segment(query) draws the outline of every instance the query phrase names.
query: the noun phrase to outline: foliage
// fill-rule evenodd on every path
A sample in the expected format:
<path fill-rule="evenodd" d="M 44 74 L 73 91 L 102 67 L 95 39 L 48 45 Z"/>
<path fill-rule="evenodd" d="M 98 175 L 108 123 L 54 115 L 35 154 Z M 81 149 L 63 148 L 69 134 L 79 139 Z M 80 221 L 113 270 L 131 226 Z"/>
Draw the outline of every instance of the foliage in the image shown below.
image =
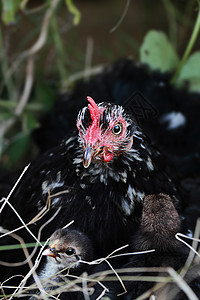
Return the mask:
<path fill-rule="evenodd" d="M 175 50 L 172 44 L 164 33 L 152 30 L 148 32 L 140 49 L 140 59 L 142 63 L 147 63 L 152 70 L 159 70 L 162 72 L 171 71 L 175 71 L 175 72 L 170 82 L 179 87 L 183 86 L 187 81 L 189 84 L 190 90 L 194 92 L 200 92 L 200 83 L 199 70 L 200 68 L 199 51 L 188 58 L 200 31 L 200 2 L 198 2 L 199 8 L 195 26 L 194 27 L 193 32 L 186 48 L 185 52 L 181 61 L 179 63 L 178 55 Z"/>
<path fill-rule="evenodd" d="M 176 84 L 179 88 L 180 87 L 185 83 L 183 82 L 188 82 L 190 86 L 190 90 L 196 92 L 200 92 L 200 51 L 197 51 L 191 55 L 183 66 L 183 67 L 177 79 Z"/>
<path fill-rule="evenodd" d="M 56 14 L 63 5 L 60 0 L 47 0 L 40 6 L 35 9 L 31 9 L 28 5 L 31 1 L 25 0 L 0 0 L 0 9 L 2 22 L 0 25 L 0 46 L 2 50 L 0 56 L 2 66 L 0 72 L 0 146 L 0 155 L 4 166 L 11 168 L 19 166 L 18 161 L 23 158 L 26 153 L 30 153 L 36 149 L 32 146 L 31 135 L 32 131 L 39 126 L 38 118 L 40 114 L 50 109 L 53 105 L 56 99 L 56 89 L 41 78 L 40 69 L 36 80 L 36 75 L 38 71 L 35 67 L 36 56 L 40 51 L 54 41 L 57 54 L 58 70 L 60 74 L 60 86 L 66 80 L 67 74 L 65 71 L 65 65 L 61 60 L 64 56 L 64 48 L 60 33 L 60 29 L 57 23 L 57 18 Z M 31 46 L 27 47 L 32 39 L 31 35 L 26 37 L 28 40 L 23 40 L 24 45 L 21 46 L 23 50 L 16 50 L 12 59 L 10 53 L 12 45 L 10 45 L 10 36 L 14 35 L 18 27 L 20 28 L 22 19 L 26 17 L 31 20 L 36 14 L 36 19 L 40 21 L 34 36 L 39 35 L 33 42 Z M 69 12 L 73 17 L 72 24 L 78 25 L 80 21 L 80 13 L 72 1 L 65 0 L 65 10 Z M 19 68 L 22 72 L 19 75 Z"/>
<path fill-rule="evenodd" d="M 157 69 L 163 72 L 175 72 L 171 82 L 180 88 L 187 80 L 192 91 L 200 91 L 200 81 L 198 73 L 200 61 L 198 52 L 193 54 L 189 57 L 199 32 L 200 22 L 200 14 L 198 11 L 195 26 L 191 16 L 197 6 L 197 1 L 193 0 L 187 5 L 183 14 L 171 0 L 162 0 L 163 6 L 169 21 L 169 35 L 160 30 L 152 30 L 151 24 L 146 28 L 150 29 L 145 36 L 143 43 L 129 32 L 123 30 L 123 24 L 126 19 L 126 14 L 130 12 L 130 1 L 126 1 L 125 9 L 120 2 L 111 3 L 112 9 L 117 17 L 113 22 L 112 29 L 107 31 L 109 42 L 115 36 L 117 40 L 117 47 L 112 48 L 106 45 L 106 40 L 99 50 L 94 52 L 92 39 L 86 36 L 87 46 L 86 51 L 77 47 L 77 41 L 80 37 L 77 32 L 82 25 L 81 11 L 77 7 L 78 1 L 68 0 L 44 0 L 41 5 L 31 0 L 0 0 L 0 13 L 1 17 L 0 31 L 0 155 L 2 164 L 9 168 L 15 168 L 26 163 L 26 154 L 28 153 L 27 161 L 36 155 L 37 150 L 31 139 L 32 131 L 39 126 L 39 121 L 41 114 L 52 108 L 59 92 L 66 92 L 73 84 L 75 78 L 85 78 L 84 69 L 90 68 L 92 59 L 95 66 L 99 63 L 99 57 L 104 57 L 103 61 L 111 62 L 126 54 L 127 47 L 136 58 L 140 55 L 140 61 L 148 65 L 153 70 Z M 179 60 L 181 56 L 181 47 L 177 48 L 182 43 L 177 43 L 178 38 L 177 27 L 178 22 L 183 24 L 183 28 L 186 32 L 190 31 L 191 38 L 184 41 L 183 49 L 186 48 L 183 58 Z M 148 19 L 150 6 L 144 18 Z M 103 20 L 99 14 L 99 20 L 103 25 Z M 88 21 L 94 17 L 88 14 Z M 143 10 L 149 5 L 147 1 Z M 101 5 L 97 4 L 97 12 Z M 191 27 L 195 28 L 191 34 Z M 105 7 L 107 12 L 108 3 Z"/>
<path fill-rule="evenodd" d="M 2 19 L 5 25 L 9 25 L 15 22 L 16 14 L 20 8 L 21 0 L 2 0 Z"/>
<path fill-rule="evenodd" d="M 170 71 L 171 70 L 175 70 L 178 65 L 179 61 L 178 56 L 175 51 L 175 50 L 172 45 L 169 41 L 167 37 L 163 32 L 159 32 L 154 30 L 150 30 L 147 34 L 144 39 L 144 41 L 140 49 L 140 62 L 148 64 L 151 68 L 153 70 L 159 70 L 162 72 Z"/>

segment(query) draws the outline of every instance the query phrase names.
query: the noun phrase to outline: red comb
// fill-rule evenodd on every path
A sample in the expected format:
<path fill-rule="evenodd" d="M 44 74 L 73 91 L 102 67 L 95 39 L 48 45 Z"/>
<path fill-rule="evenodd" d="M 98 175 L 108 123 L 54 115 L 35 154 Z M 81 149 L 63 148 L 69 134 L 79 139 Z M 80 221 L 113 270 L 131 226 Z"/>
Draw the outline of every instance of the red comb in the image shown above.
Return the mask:
<path fill-rule="evenodd" d="M 98 119 L 99 119 L 100 115 L 99 107 L 98 106 L 95 102 L 91 97 L 87 96 L 87 100 L 91 103 L 89 104 L 88 105 L 88 106 L 90 113 L 92 121 L 96 124 Z"/>

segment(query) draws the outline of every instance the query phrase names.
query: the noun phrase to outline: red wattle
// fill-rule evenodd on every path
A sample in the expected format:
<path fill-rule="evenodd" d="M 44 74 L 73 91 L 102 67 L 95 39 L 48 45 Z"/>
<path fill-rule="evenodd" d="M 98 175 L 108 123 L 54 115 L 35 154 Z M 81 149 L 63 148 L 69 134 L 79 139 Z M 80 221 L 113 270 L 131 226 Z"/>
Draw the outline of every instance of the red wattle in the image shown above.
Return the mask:
<path fill-rule="evenodd" d="M 104 153 L 103 156 L 105 162 L 110 162 L 113 158 L 114 155 L 112 153 L 108 152 L 106 153 Z"/>

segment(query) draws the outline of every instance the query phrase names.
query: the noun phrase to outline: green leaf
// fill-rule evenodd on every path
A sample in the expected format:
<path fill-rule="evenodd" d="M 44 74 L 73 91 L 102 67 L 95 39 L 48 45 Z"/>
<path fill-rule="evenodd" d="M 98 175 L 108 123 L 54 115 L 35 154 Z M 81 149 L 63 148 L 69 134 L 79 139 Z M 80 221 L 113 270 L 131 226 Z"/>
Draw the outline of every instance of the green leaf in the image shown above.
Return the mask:
<path fill-rule="evenodd" d="M 20 1 L 22 0 L 2 0 L 2 19 L 5 25 L 9 25 L 14 23 L 15 21 L 15 17 L 20 5 Z"/>
<path fill-rule="evenodd" d="M 3 154 L 3 161 L 5 161 L 5 165 L 9 168 L 21 158 L 28 148 L 30 140 L 30 136 L 26 134 L 22 133 L 21 133 L 19 134 L 18 134 L 6 150 L 6 153 Z"/>
<path fill-rule="evenodd" d="M 81 13 L 80 12 L 75 6 L 73 2 L 73 0 L 65 0 L 65 2 L 68 8 L 69 12 L 73 14 L 74 18 L 73 19 L 73 23 L 74 25 L 78 25 L 80 21 L 81 17 Z"/>
<path fill-rule="evenodd" d="M 198 51 L 196 52 L 190 56 L 182 68 L 177 79 L 175 83 L 176 86 L 179 87 L 183 85 L 187 82 L 189 83 L 189 89 L 194 92 L 200 92 L 200 51 Z"/>
<path fill-rule="evenodd" d="M 169 41 L 166 35 L 162 32 L 152 30 L 147 33 L 147 34 L 144 39 L 143 43 L 140 49 L 140 60 L 141 62 L 149 65 L 152 70 L 156 70 L 157 69 L 161 71 L 162 72 L 170 71 L 176 68 L 179 62 L 178 56 L 177 55 L 172 45 Z"/>
<path fill-rule="evenodd" d="M 0 122 L 3 121 L 5 121 L 13 117 L 13 113 L 10 112 L 4 109 L 1 109 L 0 116 Z M 1 127 L 1 123 L 0 125 Z"/>
<path fill-rule="evenodd" d="M 39 123 L 33 114 L 29 113 L 26 113 L 25 116 L 25 120 L 26 124 L 25 125 L 28 133 L 29 132 L 30 132 L 39 127 Z"/>
<path fill-rule="evenodd" d="M 52 108 L 56 100 L 57 96 L 56 91 L 47 84 L 47 83 L 41 81 L 41 80 L 37 82 L 36 89 L 36 101 L 42 104 L 44 110 L 47 111 Z"/>

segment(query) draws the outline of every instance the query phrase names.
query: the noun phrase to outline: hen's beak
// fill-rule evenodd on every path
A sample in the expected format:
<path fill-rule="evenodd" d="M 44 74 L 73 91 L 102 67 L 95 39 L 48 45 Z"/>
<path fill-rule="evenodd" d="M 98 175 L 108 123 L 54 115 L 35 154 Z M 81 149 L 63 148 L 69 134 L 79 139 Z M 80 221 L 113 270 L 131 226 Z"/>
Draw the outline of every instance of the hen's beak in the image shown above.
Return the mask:
<path fill-rule="evenodd" d="M 100 148 L 94 149 L 90 143 L 86 146 L 86 147 L 83 154 L 83 166 L 86 168 L 88 168 L 93 158 L 99 154 L 103 151 L 103 148 Z"/>
<path fill-rule="evenodd" d="M 88 168 L 91 162 L 94 152 L 94 151 L 90 143 L 86 146 L 86 147 L 83 154 L 83 166 L 86 168 Z"/>

